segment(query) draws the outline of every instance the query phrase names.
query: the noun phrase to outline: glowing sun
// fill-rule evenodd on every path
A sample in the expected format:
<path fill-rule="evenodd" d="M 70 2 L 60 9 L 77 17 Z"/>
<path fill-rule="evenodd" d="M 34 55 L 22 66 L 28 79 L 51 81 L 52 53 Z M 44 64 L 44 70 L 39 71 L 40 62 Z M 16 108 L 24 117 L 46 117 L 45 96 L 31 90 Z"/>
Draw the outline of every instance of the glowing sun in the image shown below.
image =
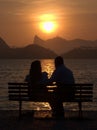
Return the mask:
<path fill-rule="evenodd" d="M 46 33 L 50 33 L 55 32 L 55 31 L 57 27 L 57 25 L 54 15 L 49 14 L 45 14 L 40 16 L 40 22 L 41 20 L 40 25 L 40 30 Z"/>
<path fill-rule="evenodd" d="M 43 31 L 47 32 L 48 33 L 53 32 L 55 28 L 55 24 L 53 22 L 49 21 L 45 22 L 42 24 L 42 27 Z"/>

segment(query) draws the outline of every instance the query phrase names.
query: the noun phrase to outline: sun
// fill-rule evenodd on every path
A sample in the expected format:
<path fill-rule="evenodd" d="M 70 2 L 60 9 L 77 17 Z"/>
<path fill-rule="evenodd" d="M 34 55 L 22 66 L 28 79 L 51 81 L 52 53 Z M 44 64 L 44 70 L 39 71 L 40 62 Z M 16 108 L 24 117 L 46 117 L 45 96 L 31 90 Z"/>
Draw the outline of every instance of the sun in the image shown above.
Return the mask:
<path fill-rule="evenodd" d="M 39 23 L 40 29 L 41 31 L 45 33 L 51 33 L 55 32 L 55 31 L 57 28 L 57 23 L 55 19 L 55 16 L 50 14 L 43 14 L 45 15 L 41 15 L 39 18 L 40 24 Z"/>
<path fill-rule="evenodd" d="M 53 32 L 55 28 L 55 24 L 54 23 L 50 21 L 47 21 L 43 23 L 42 26 L 43 31 L 47 32 L 48 33 Z"/>

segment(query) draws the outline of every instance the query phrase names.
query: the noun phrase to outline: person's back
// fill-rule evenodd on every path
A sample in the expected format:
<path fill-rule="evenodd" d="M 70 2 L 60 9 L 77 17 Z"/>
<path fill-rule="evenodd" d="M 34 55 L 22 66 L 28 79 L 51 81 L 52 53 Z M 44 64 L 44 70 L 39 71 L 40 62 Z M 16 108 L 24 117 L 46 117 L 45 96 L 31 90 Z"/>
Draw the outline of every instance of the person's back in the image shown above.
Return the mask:
<path fill-rule="evenodd" d="M 54 94 L 54 98 L 53 102 L 50 103 L 52 108 L 53 112 L 57 114 L 55 115 L 62 116 L 63 116 L 64 112 L 63 104 L 62 103 L 62 99 L 65 98 L 73 98 L 74 94 L 74 90 L 73 87 L 69 87 L 65 85 L 68 84 L 72 84 L 76 81 L 74 81 L 74 77 L 72 71 L 64 65 L 64 62 L 62 57 L 60 56 L 59 56 L 55 58 L 55 69 L 52 75 L 49 80 L 51 81 L 49 82 L 56 82 L 57 86 L 57 88 Z M 64 92 L 63 90 L 64 88 Z"/>
<path fill-rule="evenodd" d="M 55 60 L 55 69 L 51 77 L 50 78 L 51 83 L 52 82 L 61 83 L 67 84 L 71 84 L 75 82 L 74 79 L 74 77 L 72 71 L 64 65 L 63 58 L 59 56 L 59 58 L 58 56 Z"/>
<path fill-rule="evenodd" d="M 41 65 L 40 61 L 36 60 L 32 62 L 31 65 L 29 73 L 30 74 L 26 76 L 25 81 L 28 82 L 29 86 L 29 92 L 28 93 L 30 98 L 34 98 L 38 97 L 38 95 L 42 93 L 42 92 L 46 90 L 46 85 L 45 87 L 46 81 L 47 79 L 48 81 L 47 73 L 46 72 L 42 72 Z M 41 84 L 45 83 L 44 84 L 44 85 Z"/>
<path fill-rule="evenodd" d="M 74 83 L 74 79 L 72 71 L 63 65 L 61 65 L 56 69 L 55 70 L 52 75 L 50 79 L 50 81 L 58 83 L 62 83 L 69 84 Z"/>

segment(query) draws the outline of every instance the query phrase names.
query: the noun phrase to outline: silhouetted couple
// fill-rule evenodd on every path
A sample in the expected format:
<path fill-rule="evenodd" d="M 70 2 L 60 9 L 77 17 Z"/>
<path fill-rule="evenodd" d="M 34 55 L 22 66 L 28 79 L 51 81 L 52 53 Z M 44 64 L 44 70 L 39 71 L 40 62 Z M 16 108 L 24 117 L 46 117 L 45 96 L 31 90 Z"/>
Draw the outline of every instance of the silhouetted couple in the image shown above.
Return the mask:
<path fill-rule="evenodd" d="M 40 92 L 38 93 L 40 96 L 40 97 L 44 95 L 46 96 L 49 98 L 48 100 L 52 110 L 52 115 L 56 117 L 63 117 L 64 115 L 64 111 L 62 98 L 63 98 L 62 96 L 64 96 L 64 98 L 70 98 L 71 97 L 72 99 L 74 92 L 73 94 L 73 89 L 70 88 L 70 89 L 63 84 L 73 84 L 74 82 L 74 77 L 72 71 L 65 66 L 64 63 L 63 58 L 61 56 L 57 56 L 59 57 L 56 57 L 54 61 L 55 63 L 55 69 L 52 74 L 50 78 L 48 80 L 48 76 L 47 72 L 42 72 L 41 65 L 40 61 L 38 60 L 32 62 L 29 74 L 26 78 L 26 80 L 29 84 L 29 95 L 34 95 L 33 97 L 35 97 L 34 93 L 34 91 Z M 57 90 L 56 88 L 52 95 L 52 96 L 47 96 L 48 95 L 49 95 L 49 91 L 48 93 L 47 88 L 46 86 L 50 84 L 54 84 L 52 83 L 55 82 L 57 86 Z M 66 90 L 64 94 L 64 95 L 61 94 L 62 90 L 62 88 L 64 88 L 65 86 Z M 37 94 L 36 96 L 39 98 L 39 97 Z M 41 85 L 38 84 L 43 84 Z M 46 98 L 45 96 L 44 98 Z"/>

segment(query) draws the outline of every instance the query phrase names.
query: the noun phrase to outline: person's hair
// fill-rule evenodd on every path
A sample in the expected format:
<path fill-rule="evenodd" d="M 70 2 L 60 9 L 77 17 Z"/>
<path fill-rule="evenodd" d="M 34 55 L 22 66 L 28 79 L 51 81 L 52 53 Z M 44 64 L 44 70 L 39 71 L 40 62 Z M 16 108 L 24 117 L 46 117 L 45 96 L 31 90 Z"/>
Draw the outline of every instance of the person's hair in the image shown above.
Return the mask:
<path fill-rule="evenodd" d="M 57 56 L 55 59 L 55 68 L 59 67 L 60 65 L 64 64 L 63 58 L 61 56 Z"/>
<path fill-rule="evenodd" d="M 42 69 L 41 68 L 41 64 L 39 60 L 36 60 L 31 63 L 30 74 L 30 79 L 32 83 L 35 83 L 39 81 L 41 77 L 41 73 Z"/>

